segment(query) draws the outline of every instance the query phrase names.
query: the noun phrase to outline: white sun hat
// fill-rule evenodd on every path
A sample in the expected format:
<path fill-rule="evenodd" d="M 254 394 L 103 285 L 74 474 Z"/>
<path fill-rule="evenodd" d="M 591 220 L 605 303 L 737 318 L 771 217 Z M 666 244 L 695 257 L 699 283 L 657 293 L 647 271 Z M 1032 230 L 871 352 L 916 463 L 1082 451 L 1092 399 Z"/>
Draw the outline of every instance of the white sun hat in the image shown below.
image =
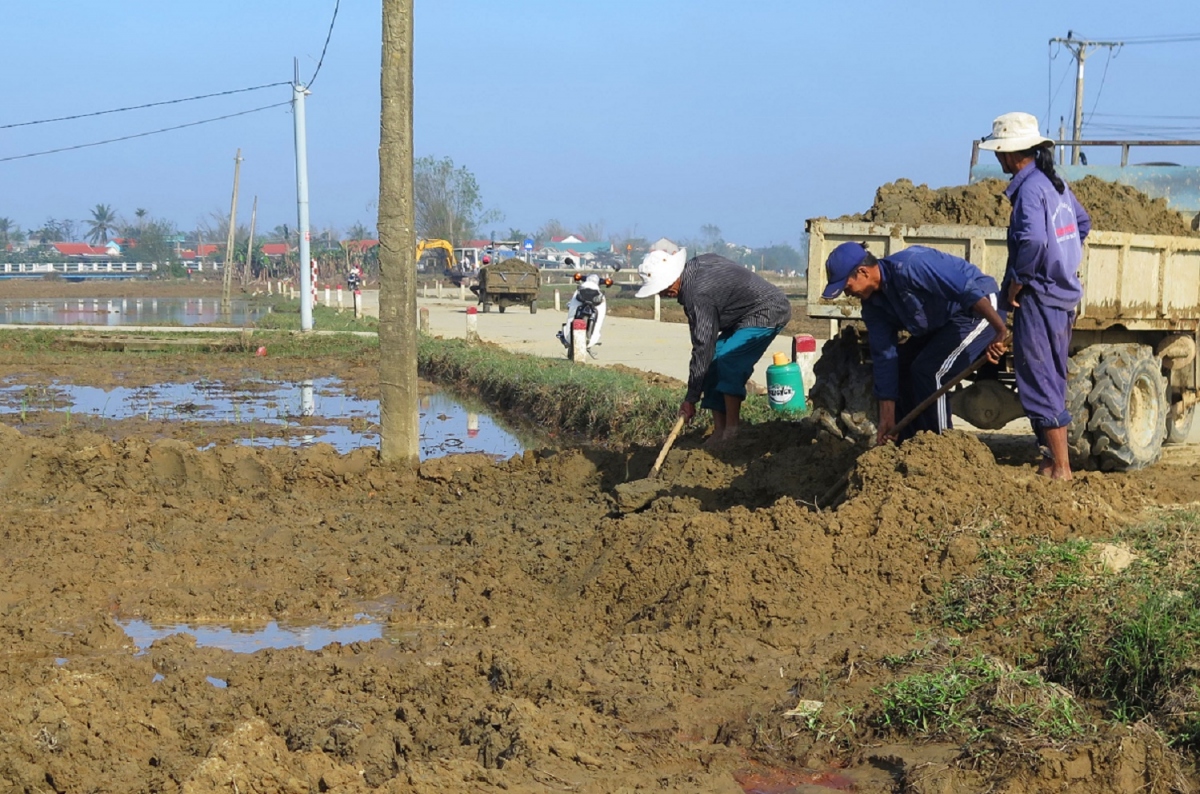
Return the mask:
<path fill-rule="evenodd" d="M 1052 139 L 1040 135 L 1037 118 L 1031 114 L 1020 112 L 1012 112 L 1001 115 L 994 120 L 992 133 L 980 142 L 979 147 L 985 150 L 999 152 L 1017 152 L 1029 150 L 1048 143 L 1053 144 Z"/>
<path fill-rule="evenodd" d="M 674 254 L 668 254 L 662 251 L 652 251 L 647 254 L 638 269 L 639 274 L 643 280 L 643 284 L 636 294 L 637 298 L 652 296 L 661 292 L 672 285 L 682 274 L 686 260 L 686 249 L 681 249 Z"/>

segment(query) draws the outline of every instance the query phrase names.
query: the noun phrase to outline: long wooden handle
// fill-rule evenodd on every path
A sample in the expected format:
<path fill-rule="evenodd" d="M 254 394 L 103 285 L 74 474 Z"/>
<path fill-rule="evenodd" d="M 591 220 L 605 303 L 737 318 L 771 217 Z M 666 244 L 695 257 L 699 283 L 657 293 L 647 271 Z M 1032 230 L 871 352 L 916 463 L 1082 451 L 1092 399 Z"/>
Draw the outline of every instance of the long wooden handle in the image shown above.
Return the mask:
<path fill-rule="evenodd" d="M 954 387 L 980 369 L 987 360 L 986 353 L 943 385 L 932 394 L 926 398 L 901 419 L 891 430 L 891 434 L 897 434 L 906 427 L 930 406 Z"/>
<path fill-rule="evenodd" d="M 681 413 L 677 419 L 664 444 L 649 474 L 649 479 L 653 479 L 657 477 L 659 471 L 668 453 L 684 425 L 685 418 Z"/>

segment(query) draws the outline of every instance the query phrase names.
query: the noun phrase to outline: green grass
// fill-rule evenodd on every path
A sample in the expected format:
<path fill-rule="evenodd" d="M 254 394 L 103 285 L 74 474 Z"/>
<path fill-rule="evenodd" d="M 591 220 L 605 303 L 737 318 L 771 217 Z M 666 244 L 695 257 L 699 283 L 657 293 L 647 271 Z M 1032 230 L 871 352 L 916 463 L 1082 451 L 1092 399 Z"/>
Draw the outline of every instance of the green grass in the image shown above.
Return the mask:
<path fill-rule="evenodd" d="M 993 620 L 1009 615 L 1002 631 L 1027 644 L 1027 652 L 1050 678 L 1103 705 L 1109 717 L 1124 724 L 1151 718 L 1171 741 L 1198 751 L 1200 742 L 1200 518 L 1193 511 L 1175 511 L 1118 533 L 1111 541 L 1131 549 L 1138 558 L 1121 573 L 1105 572 L 1098 563 L 1098 545 L 1084 542 L 1004 544 L 1000 539 L 983 547 L 981 572 L 950 581 L 935 608 L 945 625 L 968 633 L 995 627 Z"/>
<path fill-rule="evenodd" d="M 313 329 L 324 331 L 345 331 L 378 332 L 378 318 L 370 317 L 354 318 L 352 308 L 348 308 L 339 313 L 336 309 L 316 304 L 313 308 Z M 259 318 L 255 324 L 258 329 L 300 330 L 300 300 L 280 299 L 267 299 L 273 312 Z"/>
<path fill-rule="evenodd" d="M 958 741 L 969 746 L 981 742 L 998 730 L 1015 731 L 1025 738 L 1043 742 L 1057 742 L 1082 733 L 1086 724 L 1083 710 L 1069 692 L 1046 681 L 1037 673 L 1015 669 L 993 658 L 977 655 L 970 658 L 958 658 L 922 663 L 922 669 L 879 687 L 874 692 L 880 699 L 879 709 L 873 720 L 876 727 L 921 739 Z"/>
<path fill-rule="evenodd" d="M 462 340 L 445 340 L 422 336 L 418 353 L 418 369 L 424 377 L 465 392 L 478 394 L 486 403 L 524 417 L 534 424 L 580 434 L 594 441 L 605 441 L 617 444 L 654 444 L 662 442 L 676 416 L 682 392 L 655 385 L 636 375 L 602 367 L 578 366 L 568 361 L 515 354 L 490 345 L 471 345 Z"/>
<path fill-rule="evenodd" d="M 147 333 L 132 327 L 102 334 L 86 334 L 75 331 L 0 331 L 0 352 L 24 355 L 52 354 L 56 355 L 103 356 L 148 356 L 165 355 L 176 356 L 189 353 L 204 355 L 230 353 L 240 355 L 253 352 L 260 346 L 266 346 L 270 356 L 303 358 L 327 355 L 354 356 L 378 350 L 378 337 L 360 337 L 347 334 L 304 334 L 273 330 L 257 331 L 243 335 L 241 329 L 232 329 L 227 333 L 198 332 L 192 335 L 185 332 Z M 99 339 L 107 336 L 135 336 L 139 339 L 177 340 L 183 337 L 195 338 L 205 343 L 198 349 L 178 348 L 132 353 L 99 351 L 72 345 L 68 339 L 82 336 Z"/>

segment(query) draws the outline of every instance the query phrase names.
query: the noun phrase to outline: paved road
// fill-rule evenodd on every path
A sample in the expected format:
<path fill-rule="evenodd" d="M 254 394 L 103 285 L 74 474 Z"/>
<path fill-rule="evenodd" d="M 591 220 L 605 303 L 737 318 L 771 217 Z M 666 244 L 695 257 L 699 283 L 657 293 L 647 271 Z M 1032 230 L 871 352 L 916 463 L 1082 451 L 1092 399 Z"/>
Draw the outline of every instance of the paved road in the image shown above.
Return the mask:
<path fill-rule="evenodd" d="M 610 316 L 606 317 L 602 330 L 602 343 L 590 364 L 605 366 L 621 364 L 686 381 L 691 345 L 687 324 Z M 523 307 L 512 307 L 502 314 L 495 311 L 476 315 L 480 338 L 517 352 L 549 357 L 565 358 L 565 350 L 555 336 L 566 318 L 565 305 L 571 293 L 565 286 L 561 296 L 562 311 L 554 312 L 553 305 L 540 307 L 535 315 Z M 466 308 L 475 304 L 471 301 L 461 301 L 455 298 L 418 298 L 418 305 L 429 309 L 431 334 L 447 338 L 462 338 L 466 331 Z M 752 381 L 762 387 L 766 384 L 766 368 L 770 365 L 773 352 L 786 352 L 790 358 L 791 338 L 781 336 L 775 340 L 756 368 Z M 363 291 L 364 313 L 378 317 L 378 291 Z"/>

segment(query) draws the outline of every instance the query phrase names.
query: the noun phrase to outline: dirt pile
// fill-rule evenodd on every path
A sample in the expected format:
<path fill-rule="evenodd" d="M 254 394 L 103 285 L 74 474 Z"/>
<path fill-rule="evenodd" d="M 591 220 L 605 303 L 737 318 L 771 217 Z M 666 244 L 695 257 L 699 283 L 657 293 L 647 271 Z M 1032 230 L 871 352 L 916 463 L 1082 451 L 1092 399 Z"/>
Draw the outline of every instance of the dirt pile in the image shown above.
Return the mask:
<path fill-rule="evenodd" d="M 977 183 L 932 189 L 925 185 L 916 185 L 908 179 L 901 179 L 878 187 L 872 207 L 863 213 L 844 216 L 837 220 L 906 225 L 949 224 L 992 226 L 1008 226 L 1011 207 L 1003 191 L 1008 183 L 996 179 L 984 180 Z M 1091 217 L 1093 229 L 1099 230 L 1163 235 L 1194 236 L 1198 234 L 1179 212 L 1170 209 L 1164 199 L 1152 199 L 1135 188 L 1087 176 L 1070 186 Z"/>
<path fill-rule="evenodd" d="M 855 449 L 803 424 L 748 428 L 738 444 L 713 456 L 686 437 L 664 466 L 665 494 L 642 512 L 620 516 L 611 495 L 614 485 L 647 472 L 656 451 L 529 453 L 498 465 L 477 455 L 428 461 L 413 475 L 386 469 L 367 450 L 341 457 L 328 448 L 256 450 L 224 445 L 202 452 L 180 441 L 112 441 L 86 432 L 39 440 L 1 427 L 6 586 L 0 593 L 0 778 L 8 787 L 81 791 L 100 778 L 117 790 L 326 790 L 330 791 L 577 790 L 740 791 L 738 780 L 760 781 L 785 768 L 793 780 L 849 779 L 861 791 L 893 791 L 897 778 L 863 756 L 833 777 L 822 772 L 832 750 L 782 715 L 821 681 L 860 668 L 856 681 L 871 687 L 873 663 L 921 630 L 918 605 L 949 576 L 976 563 L 958 540 L 962 528 L 987 523 L 1020 535 L 1103 535 L 1150 496 L 1140 479 L 1084 475 L 1072 484 L 1049 483 L 1025 469 L 1000 468 L 975 438 L 957 434 L 873 450 L 859 459 L 849 501 L 836 512 L 815 512 L 805 506 L 854 462 Z M 311 652 L 294 649 L 235 655 L 174 635 L 136 656 L 117 621 L 136 617 L 154 623 L 349 623 L 364 613 L 381 623 L 384 638 Z"/>

